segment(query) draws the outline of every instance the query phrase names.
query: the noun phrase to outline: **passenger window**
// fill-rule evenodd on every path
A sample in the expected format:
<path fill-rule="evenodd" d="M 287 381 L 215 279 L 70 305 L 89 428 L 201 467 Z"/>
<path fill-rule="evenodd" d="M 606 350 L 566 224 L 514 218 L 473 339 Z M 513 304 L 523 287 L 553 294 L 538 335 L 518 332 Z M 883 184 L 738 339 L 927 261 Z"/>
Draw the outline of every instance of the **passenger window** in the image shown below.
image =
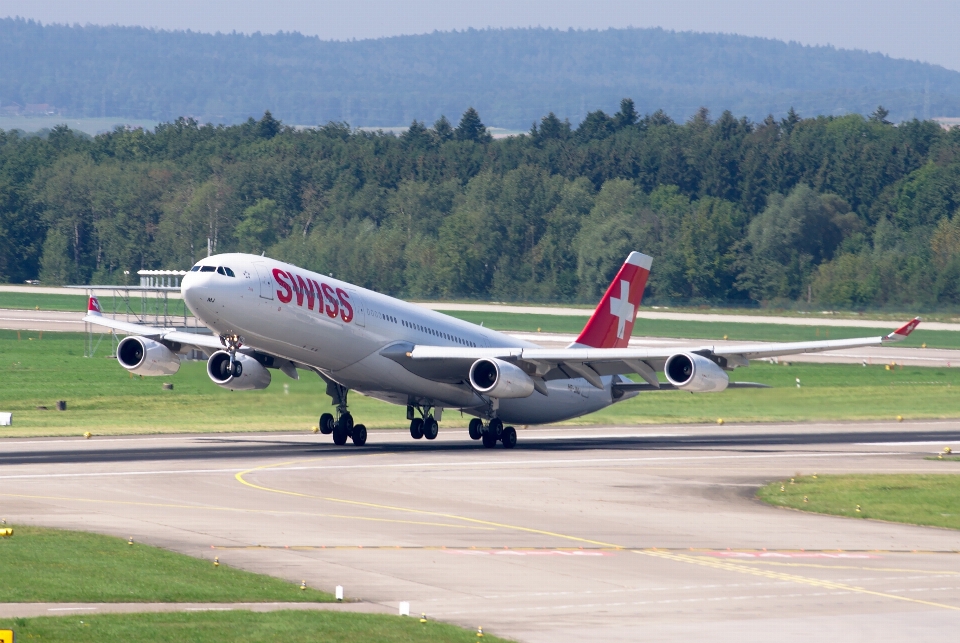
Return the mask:
<path fill-rule="evenodd" d="M 224 267 L 227 276 L 231 277 L 235 277 L 235 273 L 228 267 Z"/>
<path fill-rule="evenodd" d="M 216 267 L 212 266 L 202 266 L 201 268 L 201 272 L 214 272 L 216 271 Z"/>

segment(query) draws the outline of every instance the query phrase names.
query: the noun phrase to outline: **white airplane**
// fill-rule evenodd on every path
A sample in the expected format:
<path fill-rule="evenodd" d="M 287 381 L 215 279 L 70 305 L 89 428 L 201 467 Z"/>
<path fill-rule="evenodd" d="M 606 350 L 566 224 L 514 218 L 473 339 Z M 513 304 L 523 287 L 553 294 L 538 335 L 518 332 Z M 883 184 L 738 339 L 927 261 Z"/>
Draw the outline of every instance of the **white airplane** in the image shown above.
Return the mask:
<path fill-rule="evenodd" d="M 366 426 L 355 423 L 346 403 L 349 390 L 406 407 L 412 438 L 436 439 L 443 409 L 453 409 L 475 416 L 469 424 L 469 436 L 487 446 L 515 447 L 518 435 L 511 425 L 552 423 L 591 413 L 649 390 L 670 388 L 693 392 L 719 392 L 732 387 L 759 387 L 763 385 L 729 381 L 728 371 L 748 365 L 750 359 L 884 344 L 905 338 L 920 323 L 918 317 L 886 336 L 809 342 L 751 344 L 698 348 L 633 348 L 627 347 L 652 263 L 651 257 L 633 251 L 627 258 L 576 341 L 564 349 L 546 348 L 273 259 L 245 254 L 221 254 L 202 259 L 183 277 L 181 291 L 187 307 L 214 335 L 128 323 L 103 316 L 98 301 L 91 296 L 85 321 L 129 335 L 118 344 L 117 359 L 124 368 L 139 375 L 160 376 L 178 372 L 180 355 L 196 347 L 208 355 L 207 372 L 214 384 L 233 390 L 264 389 L 271 383 L 271 368 L 297 380 L 299 369 L 312 371 L 325 381 L 337 415 L 323 413 L 318 428 L 340 446 L 350 438 L 356 446 L 367 442 Z M 628 381 L 626 374 L 637 374 L 644 383 Z M 663 372 L 667 381 L 659 381 L 657 371 Z"/>

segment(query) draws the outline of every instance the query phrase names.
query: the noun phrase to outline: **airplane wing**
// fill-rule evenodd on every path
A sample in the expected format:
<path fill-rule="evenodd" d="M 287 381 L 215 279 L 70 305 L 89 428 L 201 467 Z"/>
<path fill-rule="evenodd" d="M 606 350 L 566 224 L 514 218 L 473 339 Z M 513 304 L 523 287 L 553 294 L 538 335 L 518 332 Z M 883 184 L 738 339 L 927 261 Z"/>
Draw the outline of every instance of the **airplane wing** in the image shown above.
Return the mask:
<path fill-rule="evenodd" d="M 192 346 L 203 349 L 219 350 L 225 348 L 217 336 L 176 330 L 172 328 L 163 328 L 131 323 L 102 316 L 97 298 L 91 297 L 88 306 L 88 313 L 82 320 L 89 323 L 110 328 L 125 334 L 141 336 L 156 340 Z"/>
<path fill-rule="evenodd" d="M 471 365 L 479 358 L 495 358 L 516 364 L 535 380 L 581 378 L 602 389 L 601 375 L 637 374 L 655 389 L 661 387 L 656 375 L 671 356 L 679 353 L 698 354 L 711 360 L 726 370 L 748 365 L 751 359 L 870 346 L 878 346 L 902 340 L 908 336 L 921 321 L 916 318 L 885 336 L 823 341 L 731 345 L 725 346 L 634 348 L 592 348 L 570 347 L 559 349 L 531 348 L 468 348 L 416 345 L 401 343 L 386 348 L 380 353 L 396 361 L 415 374 L 438 381 L 455 382 L 466 381 Z"/>

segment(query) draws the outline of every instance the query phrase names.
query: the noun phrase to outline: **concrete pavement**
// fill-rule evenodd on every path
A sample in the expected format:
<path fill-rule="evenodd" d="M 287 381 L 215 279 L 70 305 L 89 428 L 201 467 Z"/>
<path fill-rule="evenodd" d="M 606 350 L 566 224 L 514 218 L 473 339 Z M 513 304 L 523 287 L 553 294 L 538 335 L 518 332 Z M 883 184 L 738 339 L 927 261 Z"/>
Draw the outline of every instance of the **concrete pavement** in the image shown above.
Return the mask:
<path fill-rule="evenodd" d="M 327 589 L 343 584 L 347 595 L 396 610 L 399 601 L 410 601 L 412 612 L 531 642 L 567 640 L 763 641 L 860 640 L 941 640 L 960 625 L 960 536 L 954 531 L 777 510 L 752 499 L 757 486 L 803 473 L 885 472 L 960 473 L 959 463 L 924 459 L 946 446 L 960 449 L 960 422 L 905 423 L 545 428 L 521 430 L 518 449 L 482 449 L 461 430 L 442 430 L 437 441 L 413 440 L 405 432 L 372 430 L 367 447 L 337 447 L 320 435 L 160 436 L 92 439 L 12 439 L 0 441 L 0 510 L 8 522 L 98 531 L 165 547 Z"/>

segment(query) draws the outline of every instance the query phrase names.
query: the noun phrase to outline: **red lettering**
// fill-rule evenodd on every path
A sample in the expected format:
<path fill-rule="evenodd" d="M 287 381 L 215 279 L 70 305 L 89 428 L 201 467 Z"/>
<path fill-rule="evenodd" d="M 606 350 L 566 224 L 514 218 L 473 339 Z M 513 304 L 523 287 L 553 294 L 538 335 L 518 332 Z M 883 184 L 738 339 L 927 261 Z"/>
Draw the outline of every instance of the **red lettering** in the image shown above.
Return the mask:
<path fill-rule="evenodd" d="M 337 318 L 339 311 L 339 304 L 335 293 L 332 287 L 325 283 L 322 284 L 322 289 L 327 301 L 326 314 L 331 318 Z"/>
<path fill-rule="evenodd" d="M 291 286 L 283 280 L 286 275 L 287 274 L 275 267 L 272 272 L 274 277 L 278 284 L 283 290 L 277 289 L 277 298 L 283 303 L 289 303 L 292 298 L 292 291 Z"/>
<path fill-rule="evenodd" d="M 341 307 L 341 317 L 345 323 L 351 322 L 354 316 L 354 312 L 352 307 L 348 300 L 350 295 L 342 289 L 337 288 L 336 291 Z"/>
<path fill-rule="evenodd" d="M 309 279 L 305 280 L 298 275 L 296 278 L 298 287 L 296 291 L 297 293 L 297 302 L 298 306 L 302 306 L 303 304 L 304 295 L 306 295 L 308 309 L 312 311 L 315 298 L 315 293 L 312 285 Z"/>

